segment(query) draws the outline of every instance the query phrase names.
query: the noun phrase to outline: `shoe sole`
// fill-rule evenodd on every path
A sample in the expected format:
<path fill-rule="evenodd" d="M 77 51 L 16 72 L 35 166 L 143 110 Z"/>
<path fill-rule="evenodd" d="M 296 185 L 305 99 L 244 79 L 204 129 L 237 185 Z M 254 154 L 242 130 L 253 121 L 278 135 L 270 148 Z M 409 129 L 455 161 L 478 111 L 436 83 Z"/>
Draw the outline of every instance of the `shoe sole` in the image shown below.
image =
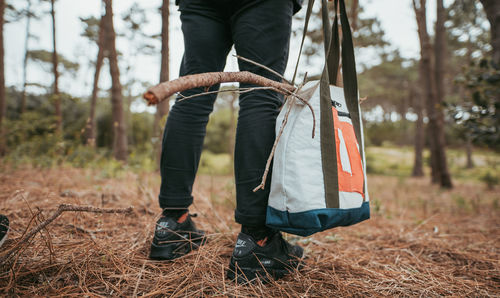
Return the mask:
<path fill-rule="evenodd" d="M 234 281 L 239 284 L 244 283 L 248 283 L 254 281 L 258 278 L 265 284 L 270 282 L 270 278 L 275 280 L 280 279 L 294 271 L 295 269 L 298 270 L 302 269 L 304 265 L 303 259 L 291 261 L 289 268 L 280 269 L 266 268 L 252 268 L 238 267 L 237 270 L 232 262 L 231 262 L 227 271 L 226 276 L 228 279 Z"/>
<path fill-rule="evenodd" d="M 202 237 L 198 238 L 193 238 L 190 240 L 178 241 L 163 245 L 157 245 L 152 242 L 151 247 L 149 258 L 155 260 L 172 260 L 180 257 L 187 254 L 193 250 L 195 250 L 206 243 L 206 237 Z"/>

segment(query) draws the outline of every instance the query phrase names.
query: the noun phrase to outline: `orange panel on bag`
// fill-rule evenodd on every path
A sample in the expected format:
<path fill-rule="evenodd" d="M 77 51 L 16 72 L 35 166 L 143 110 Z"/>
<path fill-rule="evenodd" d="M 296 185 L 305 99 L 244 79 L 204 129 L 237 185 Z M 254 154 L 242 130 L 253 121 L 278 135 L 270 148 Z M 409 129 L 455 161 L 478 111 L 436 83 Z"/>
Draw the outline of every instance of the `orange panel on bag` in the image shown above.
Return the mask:
<path fill-rule="evenodd" d="M 337 162 L 339 186 L 339 191 L 350 192 L 357 192 L 364 196 L 363 187 L 364 176 L 361 158 L 358 148 L 358 143 L 355 134 L 353 124 L 339 120 L 338 111 L 332 107 L 335 130 L 335 136 L 337 156 Z M 337 132 L 340 128 L 341 133 Z M 346 152 L 348 156 L 344 156 Z M 346 164 L 347 161 L 350 164 Z"/>

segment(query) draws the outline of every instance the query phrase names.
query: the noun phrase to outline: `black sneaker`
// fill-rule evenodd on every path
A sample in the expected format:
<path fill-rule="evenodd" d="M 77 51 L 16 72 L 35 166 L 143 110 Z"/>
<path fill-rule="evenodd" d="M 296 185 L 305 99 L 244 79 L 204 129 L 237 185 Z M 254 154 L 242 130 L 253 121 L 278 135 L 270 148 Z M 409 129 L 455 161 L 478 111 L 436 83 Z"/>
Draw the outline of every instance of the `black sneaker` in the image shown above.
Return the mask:
<path fill-rule="evenodd" d="M 242 233 L 239 234 L 230 262 L 227 274 L 228 279 L 235 280 L 239 283 L 245 283 L 259 277 L 264 283 L 269 281 L 269 277 L 277 279 L 282 277 L 296 269 L 300 269 L 302 262 L 303 250 L 300 246 L 292 245 L 282 238 L 281 233 L 277 232 L 269 238 L 262 240 L 258 243 L 249 235 Z"/>
<path fill-rule="evenodd" d="M 7 238 L 7 236 L 9 229 L 9 222 L 8 218 L 4 215 L 1 215 L 0 213 L 0 245 L 1 247 Z"/>
<path fill-rule="evenodd" d="M 150 259 L 159 260 L 171 260 L 182 256 L 197 248 L 205 243 L 206 239 L 203 231 L 197 230 L 195 225 L 191 218 L 193 216 L 187 213 L 178 219 L 170 217 L 163 216 L 157 221 L 154 236 L 151 247 L 150 255 Z"/>

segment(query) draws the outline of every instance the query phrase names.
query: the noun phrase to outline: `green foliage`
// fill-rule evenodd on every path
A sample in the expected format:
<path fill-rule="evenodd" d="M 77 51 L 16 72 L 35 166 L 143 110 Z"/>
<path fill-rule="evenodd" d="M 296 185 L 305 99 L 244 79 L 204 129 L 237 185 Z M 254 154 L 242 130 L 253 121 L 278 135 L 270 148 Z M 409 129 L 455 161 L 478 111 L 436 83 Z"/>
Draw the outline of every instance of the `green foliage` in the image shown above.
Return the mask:
<path fill-rule="evenodd" d="M 22 114 L 19 113 L 20 92 L 10 87 L 7 93 L 7 118 L 4 125 L 7 131 L 6 143 L 8 151 L 5 161 L 15 164 L 29 163 L 35 166 L 50 167 L 63 164 L 67 164 L 77 167 L 85 167 L 102 169 L 102 175 L 106 177 L 115 177 L 126 170 L 151 171 L 155 169 L 151 139 L 154 116 L 148 113 L 128 113 L 128 133 L 131 153 L 127 165 L 114 161 L 111 152 L 112 133 L 111 126 L 111 107 L 109 99 L 98 100 L 97 129 L 98 133 L 97 148 L 83 146 L 83 131 L 88 115 L 88 102 L 72 97 L 61 92 L 63 119 L 63 134 L 56 134 L 56 119 L 54 115 L 54 108 L 49 100 L 49 95 L 41 95 L 27 94 L 27 111 Z"/>
<path fill-rule="evenodd" d="M 234 132 L 231 131 L 231 113 L 230 109 L 222 109 L 211 113 L 210 120 L 207 126 L 207 133 L 204 144 L 204 149 L 208 150 L 213 153 L 217 154 L 224 153 L 229 153 L 229 148 L 231 139 L 233 138 Z M 232 127 L 236 127 L 235 123 Z"/>
<path fill-rule="evenodd" d="M 367 173 L 371 174 L 395 176 L 403 177 L 407 177 L 411 175 L 413 158 L 411 149 L 407 148 L 401 149 L 397 149 L 393 147 L 368 147 L 366 153 Z"/>
<path fill-rule="evenodd" d="M 151 145 L 153 134 L 154 117 L 150 113 L 145 112 L 141 113 L 131 113 L 128 118 L 128 132 L 129 144 L 139 150 L 141 149 L 146 151 L 148 150 L 152 150 Z"/>
<path fill-rule="evenodd" d="M 417 64 L 415 61 L 406 59 L 401 57 L 399 51 L 395 51 L 391 53 L 381 55 L 382 60 L 380 64 L 371 67 L 363 71 L 359 76 L 359 87 L 361 96 L 366 96 L 369 98 L 361 105 L 365 111 L 380 105 L 386 114 L 395 111 L 405 113 L 412 95 L 411 90 L 416 83 L 418 77 Z"/>
<path fill-rule="evenodd" d="M 83 27 L 83 31 L 81 35 L 86 38 L 95 43 L 99 42 L 98 41 L 99 31 L 100 20 L 97 18 L 93 16 L 86 18 L 80 18 L 81 23 L 82 21 Z"/>
<path fill-rule="evenodd" d="M 485 183 L 487 187 L 489 190 L 493 190 L 495 186 L 499 184 L 500 180 L 500 178 L 498 174 L 498 172 L 488 171 L 485 174 L 480 177 L 480 180 Z"/>
<path fill-rule="evenodd" d="M 500 156 L 494 152 L 476 149 L 473 156 L 475 167 L 471 169 L 466 169 L 466 158 L 464 150 L 447 149 L 447 159 L 450 171 L 455 180 L 464 181 L 482 181 L 487 183 L 486 180 L 491 180 L 494 185 L 496 176 L 499 180 L 498 168 L 500 165 Z M 366 147 L 366 156 L 367 170 L 368 174 L 395 176 L 403 178 L 411 176 L 414 159 L 413 147 L 400 147 L 388 146 L 386 147 Z M 429 173 L 429 162 L 430 157 L 429 153 L 426 149 L 423 154 L 424 162 L 424 173 Z"/>
<path fill-rule="evenodd" d="M 482 59 L 478 62 L 473 63 L 465 74 L 456 80 L 467 88 L 471 97 L 468 102 L 454 104 L 450 104 L 451 113 L 457 124 L 462 125 L 466 131 L 470 134 L 476 143 L 483 143 L 496 150 L 500 150 L 500 119 L 497 114 L 500 109 L 500 75 L 500 67 L 493 64 L 493 62 L 486 59 Z"/>
<path fill-rule="evenodd" d="M 369 17 L 364 14 L 363 5 L 358 6 L 358 12 L 357 24 L 351 24 L 356 26 L 357 30 L 353 34 L 353 40 L 357 48 L 365 48 L 369 47 L 382 49 L 389 44 L 385 39 L 384 31 L 379 20 L 374 17 Z M 314 8 L 307 35 L 311 42 L 310 44 L 305 44 L 304 53 L 308 58 L 314 56 L 323 49 L 323 39 L 321 11 L 319 8 Z M 333 2 L 328 3 L 330 15 L 330 20 L 333 20 L 334 7 Z M 351 8 L 352 2 L 347 0 L 346 7 L 347 14 L 351 14 L 352 10 Z M 348 15 L 349 19 L 352 21 L 352 15 Z M 301 26 L 299 30 L 303 30 Z"/>
<path fill-rule="evenodd" d="M 380 122 L 365 122 L 365 139 L 367 144 L 375 146 L 381 146 L 385 144 L 402 145 L 412 145 L 413 139 L 407 137 L 411 136 L 414 130 L 414 123 L 409 123 L 406 121 L 384 121 Z"/>
<path fill-rule="evenodd" d="M 231 170 L 232 165 L 231 158 L 229 154 L 215 154 L 205 150 L 202 154 L 201 158 L 198 172 L 202 174 L 219 175 L 227 175 L 231 173 L 232 169 Z"/>
<path fill-rule="evenodd" d="M 53 70 L 51 69 L 52 65 L 52 52 L 45 50 L 28 50 L 28 56 L 32 61 L 40 63 L 45 69 L 49 73 Z M 71 61 L 65 57 L 61 54 L 58 54 L 58 63 L 63 66 L 63 68 L 66 72 L 75 75 L 79 68 L 79 64 Z"/>
<path fill-rule="evenodd" d="M 464 211 L 468 211 L 470 210 L 470 206 L 468 200 L 463 196 L 459 194 L 454 194 L 452 197 L 453 200 L 455 204 L 458 209 Z"/>

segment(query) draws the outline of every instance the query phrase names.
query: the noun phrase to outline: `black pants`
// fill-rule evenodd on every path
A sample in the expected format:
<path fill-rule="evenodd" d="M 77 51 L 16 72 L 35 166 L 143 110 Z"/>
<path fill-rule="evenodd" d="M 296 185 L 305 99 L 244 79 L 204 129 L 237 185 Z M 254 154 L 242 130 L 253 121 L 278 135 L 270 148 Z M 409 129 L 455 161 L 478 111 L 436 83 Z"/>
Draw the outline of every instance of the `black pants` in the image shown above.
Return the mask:
<path fill-rule="evenodd" d="M 180 8 L 185 50 L 180 70 L 180 76 L 205 72 L 222 71 L 225 66 L 226 58 L 233 44 L 238 54 L 267 66 L 281 74 L 285 71 L 288 55 L 293 9 L 292 0 L 180 0 Z M 283 97 L 275 92 L 268 90 L 258 90 L 240 95 L 234 161 L 237 206 L 235 213 L 235 219 L 238 223 L 253 226 L 265 224 L 266 209 L 269 193 L 269 185 L 255 193 L 251 190 L 259 184 L 264 171 L 266 162 L 275 138 L 275 124 L 279 109 L 283 102 Z M 161 175 L 162 179 L 159 199 L 161 208 L 176 208 L 187 207 L 193 203 L 192 188 L 199 162 L 209 116 L 212 111 L 216 95 L 206 95 L 178 102 L 171 108 L 164 131 L 161 161 Z M 240 70 L 249 71 L 276 80 L 280 80 L 276 76 L 252 64 L 239 61 Z M 185 97 L 203 91 L 194 89 L 182 93 Z M 241 83 L 242 88 L 250 86 Z M 211 90 L 216 90 L 219 86 L 214 86 Z"/>

